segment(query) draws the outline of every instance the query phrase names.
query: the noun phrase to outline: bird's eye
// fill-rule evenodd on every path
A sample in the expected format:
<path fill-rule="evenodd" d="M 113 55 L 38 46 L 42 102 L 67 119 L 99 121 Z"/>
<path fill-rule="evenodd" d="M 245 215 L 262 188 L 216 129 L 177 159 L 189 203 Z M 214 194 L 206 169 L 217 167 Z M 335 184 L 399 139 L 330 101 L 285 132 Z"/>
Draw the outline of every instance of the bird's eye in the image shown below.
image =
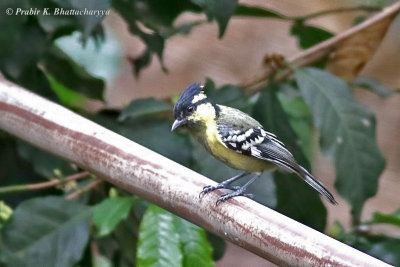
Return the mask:
<path fill-rule="evenodd" d="M 188 112 L 193 112 L 194 111 L 194 107 L 192 106 L 188 106 L 187 109 Z"/>

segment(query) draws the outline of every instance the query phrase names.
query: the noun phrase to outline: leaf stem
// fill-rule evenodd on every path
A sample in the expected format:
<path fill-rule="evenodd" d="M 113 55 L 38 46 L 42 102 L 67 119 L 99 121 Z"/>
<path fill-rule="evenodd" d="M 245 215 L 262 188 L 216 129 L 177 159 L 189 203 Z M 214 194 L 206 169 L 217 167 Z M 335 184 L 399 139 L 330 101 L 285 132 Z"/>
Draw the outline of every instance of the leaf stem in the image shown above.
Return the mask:
<path fill-rule="evenodd" d="M 62 178 L 54 178 L 51 180 L 46 182 L 31 184 L 15 185 L 0 187 L 0 194 L 12 193 L 17 192 L 34 190 L 38 190 L 47 188 L 55 186 L 76 180 L 81 179 L 89 175 L 90 173 L 86 171 L 82 171 L 84 172 L 77 173 L 73 175 Z"/>
<path fill-rule="evenodd" d="M 400 1 L 398 1 L 386 8 L 381 12 L 359 24 L 329 39 L 296 54 L 288 59 L 287 63 L 294 68 L 308 65 L 316 62 L 327 56 L 338 44 L 347 38 L 356 34 L 372 25 L 396 14 L 400 11 Z M 271 74 L 275 72 L 276 70 L 270 67 L 265 70 L 264 74 L 249 81 L 245 81 L 239 85 L 250 90 L 249 94 L 254 94 L 264 88 Z M 292 71 L 288 70 L 282 73 L 285 76 L 289 75 Z"/>
<path fill-rule="evenodd" d="M 99 178 L 97 178 L 91 182 L 84 187 L 79 189 L 72 193 L 65 198 L 69 200 L 76 199 L 81 195 L 86 192 L 89 191 L 104 182 L 104 180 Z"/>

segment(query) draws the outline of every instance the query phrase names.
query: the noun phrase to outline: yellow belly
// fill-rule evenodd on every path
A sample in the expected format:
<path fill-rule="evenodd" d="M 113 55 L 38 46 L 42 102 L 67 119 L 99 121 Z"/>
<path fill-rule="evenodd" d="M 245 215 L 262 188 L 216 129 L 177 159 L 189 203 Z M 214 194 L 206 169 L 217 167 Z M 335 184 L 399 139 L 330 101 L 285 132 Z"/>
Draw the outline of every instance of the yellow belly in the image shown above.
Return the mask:
<path fill-rule="evenodd" d="M 273 164 L 266 161 L 249 156 L 241 154 L 237 152 L 226 147 L 218 141 L 216 136 L 211 133 L 209 133 L 206 143 L 206 147 L 212 155 L 213 155 L 217 158 L 229 166 L 233 168 L 243 170 L 249 172 L 261 172 L 275 167 Z"/>

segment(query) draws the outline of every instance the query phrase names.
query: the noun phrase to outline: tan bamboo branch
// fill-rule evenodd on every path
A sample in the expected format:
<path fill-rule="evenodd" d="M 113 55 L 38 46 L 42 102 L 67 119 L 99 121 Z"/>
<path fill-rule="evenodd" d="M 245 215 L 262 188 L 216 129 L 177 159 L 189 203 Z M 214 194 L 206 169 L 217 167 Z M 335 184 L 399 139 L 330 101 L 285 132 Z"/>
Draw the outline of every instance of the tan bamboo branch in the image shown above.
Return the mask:
<path fill-rule="evenodd" d="M 0 129 L 16 136 L 44 150 L 74 163 L 121 188 L 146 199 L 226 239 L 275 263 L 286 266 L 389 266 L 384 263 L 255 202 L 249 199 L 240 197 L 228 201 L 222 205 L 216 206 L 215 201 L 221 192 L 213 192 L 199 199 L 199 193 L 205 185 L 215 183 L 203 176 L 172 161 L 60 106 L 8 82 L 0 81 Z"/>

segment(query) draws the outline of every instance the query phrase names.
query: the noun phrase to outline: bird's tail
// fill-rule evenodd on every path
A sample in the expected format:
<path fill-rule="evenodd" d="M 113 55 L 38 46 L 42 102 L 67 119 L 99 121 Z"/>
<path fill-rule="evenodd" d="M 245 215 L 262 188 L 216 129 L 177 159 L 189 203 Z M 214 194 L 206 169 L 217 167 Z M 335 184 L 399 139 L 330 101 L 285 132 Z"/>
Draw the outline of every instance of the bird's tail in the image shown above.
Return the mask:
<path fill-rule="evenodd" d="M 338 204 L 332 194 L 323 186 L 321 182 L 320 182 L 316 179 L 304 168 L 300 166 L 299 165 L 300 169 L 298 172 L 298 175 L 309 185 L 319 193 L 327 199 L 333 204 Z"/>

